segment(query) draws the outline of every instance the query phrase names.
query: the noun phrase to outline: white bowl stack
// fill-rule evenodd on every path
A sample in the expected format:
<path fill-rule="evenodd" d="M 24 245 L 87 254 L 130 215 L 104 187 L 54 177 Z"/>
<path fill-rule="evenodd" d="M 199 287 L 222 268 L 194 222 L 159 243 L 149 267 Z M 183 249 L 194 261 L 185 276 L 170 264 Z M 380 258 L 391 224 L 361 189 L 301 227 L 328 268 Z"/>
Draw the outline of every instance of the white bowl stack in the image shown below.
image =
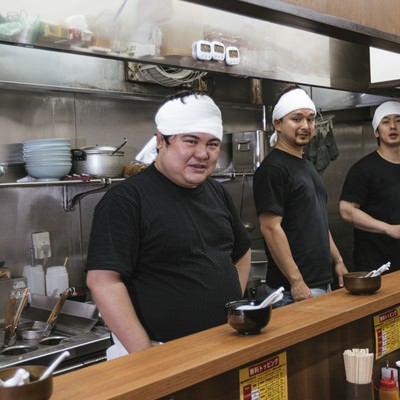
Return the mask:
<path fill-rule="evenodd" d="M 59 138 L 52 138 L 50 139 L 38 139 L 25 141 L 23 144 L 23 155 L 25 163 L 25 169 L 30 176 L 39 180 L 57 180 L 68 174 L 70 171 L 72 166 L 71 153 L 71 144 L 69 139 Z"/>

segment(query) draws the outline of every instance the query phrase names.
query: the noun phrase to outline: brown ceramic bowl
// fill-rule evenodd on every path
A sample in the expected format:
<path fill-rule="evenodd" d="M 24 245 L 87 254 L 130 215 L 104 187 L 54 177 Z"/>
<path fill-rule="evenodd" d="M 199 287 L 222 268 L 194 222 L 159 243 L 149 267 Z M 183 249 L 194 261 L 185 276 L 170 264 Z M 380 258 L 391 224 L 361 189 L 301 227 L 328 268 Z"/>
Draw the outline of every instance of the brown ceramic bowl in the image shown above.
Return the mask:
<path fill-rule="evenodd" d="M 22 368 L 26 370 L 30 373 L 30 383 L 22 386 L 6 387 L 0 387 L 0 400 L 48 400 L 51 396 L 53 388 L 53 380 L 52 376 L 40 381 L 38 379 L 46 369 L 46 366 L 36 365 L 23 365 L 23 366 L 7 368 L 0 371 L 0 379 L 6 380 L 12 377 L 19 368 Z"/>
<path fill-rule="evenodd" d="M 369 271 L 361 272 L 351 272 L 343 276 L 344 280 L 344 286 L 350 293 L 355 294 L 370 294 L 374 293 L 380 289 L 381 285 L 381 276 L 371 277 L 364 277 Z"/>
<path fill-rule="evenodd" d="M 231 327 L 238 331 L 242 335 L 251 335 L 260 333 L 261 329 L 265 327 L 269 322 L 272 310 L 272 305 L 258 310 L 238 310 L 237 308 L 242 305 L 255 305 L 260 302 L 246 299 L 239 300 L 230 302 L 225 305 L 225 309 L 227 317 L 227 321 Z"/>

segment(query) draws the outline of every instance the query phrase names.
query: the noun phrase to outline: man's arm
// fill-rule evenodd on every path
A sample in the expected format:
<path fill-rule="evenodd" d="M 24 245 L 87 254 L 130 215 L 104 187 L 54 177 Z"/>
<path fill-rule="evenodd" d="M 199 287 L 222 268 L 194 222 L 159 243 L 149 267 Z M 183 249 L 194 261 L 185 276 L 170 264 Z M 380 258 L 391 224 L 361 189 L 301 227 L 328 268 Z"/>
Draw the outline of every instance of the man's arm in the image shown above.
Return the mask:
<path fill-rule="evenodd" d="M 351 224 L 358 229 L 373 233 L 384 234 L 396 239 L 400 239 L 400 225 L 392 225 L 380 220 L 374 218 L 365 212 L 361 210 L 358 204 L 342 200 L 339 203 L 339 211 L 341 216 L 343 220 Z"/>
<path fill-rule="evenodd" d="M 281 225 L 282 217 L 278 215 L 268 212 L 266 212 L 259 215 L 260 229 L 268 246 L 268 247 L 275 262 L 283 274 L 289 281 L 291 288 L 291 294 L 294 300 L 297 301 L 312 297 L 310 289 L 303 280 L 303 277 L 297 265 L 294 260 L 286 235 Z"/>
<path fill-rule="evenodd" d="M 109 329 L 115 334 L 129 353 L 139 351 L 146 348 L 151 347 L 151 341 L 139 320 L 131 301 L 127 290 L 118 273 L 114 271 L 106 270 L 90 270 L 87 275 L 87 285 L 91 292 L 93 299 Z"/>
<path fill-rule="evenodd" d="M 242 290 L 243 295 L 245 292 L 251 267 L 251 250 L 249 249 L 235 264 L 235 265 L 237 269 L 240 283 Z"/>
<path fill-rule="evenodd" d="M 330 249 L 331 255 L 335 268 L 335 272 L 338 278 L 338 284 L 339 288 L 344 286 L 343 279 L 343 275 L 347 273 L 348 273 L 347 267 L 345 266 L 344 261 L 336 245 L 330 232 L 329 231 Z"/>

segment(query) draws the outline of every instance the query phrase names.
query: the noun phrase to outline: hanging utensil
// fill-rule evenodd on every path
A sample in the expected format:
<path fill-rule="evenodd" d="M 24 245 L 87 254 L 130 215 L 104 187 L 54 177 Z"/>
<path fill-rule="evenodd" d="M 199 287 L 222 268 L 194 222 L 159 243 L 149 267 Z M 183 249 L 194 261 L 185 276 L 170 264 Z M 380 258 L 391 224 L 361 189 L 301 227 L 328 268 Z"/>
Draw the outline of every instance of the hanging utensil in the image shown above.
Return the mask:
<path fill-rule="evenodd" d="M 125 140 L 110 154 L 113 155 L 118 152 L 121 148 L 125 146 L 127 142 L 127 138 L 122 139 Z"/>
<path fill-rule="evenodd" d="M 31 327 L 27 329 L 23 329 L 21 333 L 22 338 L 27 340 L 38 339 L 49 336 L 55 324 L 59 314 L 66 300 L 71 293 L 71 289 L 69 288 L 62 293 L 53 308 L 46 322 L 40 321 L 35 321 Z"/>
<path fill-rule="evenodd" d="M 50 365 L 43 373 L 39 378 L 38 380 L 40 381 L 45 379 L 49 377 L 62 361 L 70 356 L 70 352 L 69 351 L 65 351 L 59 355 Z"/>
<path fill-rule="evenodd" d="M 50 334 L 55 324 L 59 314 L 64 304 L 71 292 L 71 288 L 68 288 L 61 294 L 58 300 L 46 322 L 47 325 L 43 333 L 43 336 L 46 337 Z"/>
<path fill-rule="evenodd" d="M 20 317 L 25 306 L 30 292 L 30 288 L 28 287 L 24 289 L 21 299 L 16 312 L 11 326 L 10 333 L 11 337 L 14 337 L 15 335 L 16 330 Z"/>
<path fill-rule="evenodd" d="M 6 346 L 11 345 L 10 340 L 12 336 L 11 333 L 13 319 L 16 300 L 14 293 L 11 293 L 8 299 L 4 321 L 4 334 L 3 345 Z"/>

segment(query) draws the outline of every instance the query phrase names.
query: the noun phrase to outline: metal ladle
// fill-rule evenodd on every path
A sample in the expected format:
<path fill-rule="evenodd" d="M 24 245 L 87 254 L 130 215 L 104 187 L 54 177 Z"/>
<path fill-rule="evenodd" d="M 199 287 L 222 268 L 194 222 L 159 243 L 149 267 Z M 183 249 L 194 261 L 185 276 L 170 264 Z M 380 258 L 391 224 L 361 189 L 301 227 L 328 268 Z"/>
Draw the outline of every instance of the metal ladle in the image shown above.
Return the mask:
<path fill-rule="evenodd" d="M 69 351 L 65 351 L 59 355 L 50 365 L 43 373 L 39 378 L 38 380 L 40 381 L 45 379 L 49 377 L 62 361 L 66 358 L 70 356 L 70 352 Z"/>
<path fill-rule="evenodd" d="M 125 146 L 127 142 L 127 138 L 125 137 L 123 142 L 111 153 L 111 156 L 117 153 L 121 148 Z"/>

